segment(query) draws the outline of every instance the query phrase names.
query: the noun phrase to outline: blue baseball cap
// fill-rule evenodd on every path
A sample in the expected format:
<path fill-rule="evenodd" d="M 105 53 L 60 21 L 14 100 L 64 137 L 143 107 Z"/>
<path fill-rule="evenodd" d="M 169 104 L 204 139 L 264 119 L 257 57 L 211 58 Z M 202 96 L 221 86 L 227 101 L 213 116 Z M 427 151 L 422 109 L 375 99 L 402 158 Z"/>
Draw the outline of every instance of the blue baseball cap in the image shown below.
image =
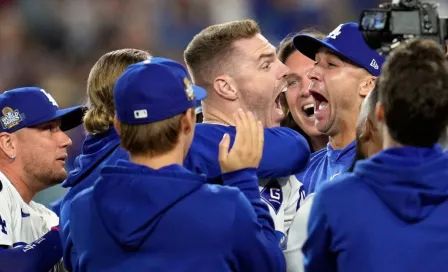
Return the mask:
<path fill-rule="evenodd" d="M 200 100 L 206 98 L 206 91 L 202 88 L 192 84 L 187 71 L 183 65 L 175 61 L 163 58 L 154 57 L 150 59 L 129 66 L 116 82 L 114 88 L 114 98 L 117 117 L 120 122 L 128 124 L 146 124 L 163 120 L 175 116 L 184 112 L 190 108 L 196 107 Z"/>
<path fill-rule="evenodd" d="M 0 132 L 5 132 L 12 133 L 24 127 L 31 127 L 61 118 L 61 130 L 64 131 L 71 129 L 79 125 L 83 122 L 83 118 L 85 107 L 79 106 L 63 109 L 59 109 L 58 105 L 51 95 L 41 88 L 37 87 L 23 87 L 6 91 L 0 95 L 0 108 L 1 112 L 0 119 Z"/>
<path fill-rule="evenodd" d="M 340 25 L 330 33 L 328 35 L 325 39 L 320 40 L 305 34 L 296 35 L 293 40 L 293 43 L 296 49 L 309 58 L 314 60 L 316 54 L 320 48 L 325 47 L 333 51 L 337 54 L 346 58 L 355 64 L 367 70 L 372 76 L 379 76 L 381 72 L 381 68 L 385 60 L 385 58 L 367 45 L 357 23 L 350 22 Z"/>

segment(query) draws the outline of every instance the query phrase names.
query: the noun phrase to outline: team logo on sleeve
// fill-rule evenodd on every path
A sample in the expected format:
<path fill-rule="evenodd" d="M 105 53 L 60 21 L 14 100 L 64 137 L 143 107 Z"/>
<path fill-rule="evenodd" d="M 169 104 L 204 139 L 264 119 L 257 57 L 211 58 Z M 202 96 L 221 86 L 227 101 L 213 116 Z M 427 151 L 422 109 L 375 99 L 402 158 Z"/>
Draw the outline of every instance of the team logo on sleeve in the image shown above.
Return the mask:
<path fill-rule="evenodd" d="M 2 109 L 2 115 L 0 118 L 0 119 L 3 129 L 9 129 L 17 125 L 22 121 L 22 117 L 19 111 L 17 110 L 13 110 L 13 109 L 9 107 L 6 107 Z"/>
<path fill-rule="evenodd" d="M 260 193 L 261 195 L 261 199 L 267 204 L 271 207 L 272 207 L 276 214 L 277 214 L 280 209 L 281 206 L 283 201 L 283 194 L 281 188 L 281 187 L 278 181 L 274 179 L 272 179 L 263 189 Z"/>
<path fill-rule="evenodd" d="M 185 76 L 183 80 L 185 87 L 185 92 L 189 101 L 191 101 L 195 98 L 194 93 L 192 86 L 192 84 L 188 78 L 186 77 Z"/>

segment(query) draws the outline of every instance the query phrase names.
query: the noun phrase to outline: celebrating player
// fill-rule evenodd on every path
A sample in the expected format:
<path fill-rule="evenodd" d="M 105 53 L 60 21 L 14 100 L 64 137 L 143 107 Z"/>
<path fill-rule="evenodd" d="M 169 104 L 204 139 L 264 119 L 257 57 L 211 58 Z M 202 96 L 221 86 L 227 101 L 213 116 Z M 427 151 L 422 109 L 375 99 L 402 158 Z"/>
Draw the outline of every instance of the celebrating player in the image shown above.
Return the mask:
<path fill-rule="evenodd" d="M 330 141 L 326 149 L 313 153 L 304 171 L 296 177 L 304 184 L 307 195 L 311 193 L 324 181 L 330 180 L 348 169 L 354 160 L 356 146 L 355 139 L 356 126 L 360 107 L 363 100 L 375 85 L 376 76 L 379 76 L 384 58 L 366 44 L 362 34 L 358 29 L 358 23 L 344 23 L 333 30 L 323 41 L 307 35 L 299 35 L 294 38 L 294 45 L 301 53 L 315 61 L 315 66 L 309 71 L 308 76 L 311 80 L 309 91 L 314 99 L 314 117 L 317 130 L 329 136 Z"/>
<path fill-rule="evenodd" d="M 306 140 L 298 133 L 288 128 L 276 127 L 284 117 L 280 101 L 280 94 L 287 89 L 286 77 L 289 68 L 278 60 L 275 49 L 262 35 L 256 22 L 249 20 L 243 20 L 209 26 L 195 36 L 184 52 L 184 58 L 195 84 L 202 86 L 207 90 L 208 96 L 202 103 L 204 123 L 197 126 L 195 137 L 185 163 L 186 167 L 204 173 L 211 179 L 220 177 L 217 149 L 222 134 L 226 133 L 235 134 L 235 129 L 232 114 L 239 108 L 252 111 L 265 127 L 275 127 L 265 129 L 265 143 L 262 160 L 258 172 L 260 180 L 260 192 L 263 200 L 268 204 L 271 215 L 274 219 L 278 236 L 283 248 L 286 244 L 286 236 L 290 223 L 296 212 L 300 197 L 300 184 L 294 176 L 288 179 L 289 175 L 299 172 L 307 162 L 310 152 Z"/>

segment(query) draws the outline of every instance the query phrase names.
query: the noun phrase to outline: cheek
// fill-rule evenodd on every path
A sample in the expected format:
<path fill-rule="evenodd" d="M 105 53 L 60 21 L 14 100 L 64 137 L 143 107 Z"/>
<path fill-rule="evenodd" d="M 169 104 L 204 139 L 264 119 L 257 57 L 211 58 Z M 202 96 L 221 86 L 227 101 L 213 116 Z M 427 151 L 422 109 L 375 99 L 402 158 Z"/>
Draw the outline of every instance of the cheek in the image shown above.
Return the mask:
<path fill-rule="evenodd" d="M 295 86 L 293 87 L 288 89 L 288 90 L 285 95 L 286 95 L 286 99 L 289 107 L 292 108 L 296 107 L 296 106 L 298 103 L 299 89 Z"/>

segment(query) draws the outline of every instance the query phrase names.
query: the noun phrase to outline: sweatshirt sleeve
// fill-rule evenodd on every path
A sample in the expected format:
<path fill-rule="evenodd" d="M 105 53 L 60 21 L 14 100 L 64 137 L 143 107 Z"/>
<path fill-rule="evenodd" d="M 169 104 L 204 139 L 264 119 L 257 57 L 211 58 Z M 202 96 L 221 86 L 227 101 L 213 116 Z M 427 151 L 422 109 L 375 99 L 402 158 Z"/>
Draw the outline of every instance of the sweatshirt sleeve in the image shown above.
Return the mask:
<path fill-rule="evenodd" d="M 0 248 L 0 272 L 28 272 L 32 271 L 39 272 L 46 272 L 51 270 L 62 258 L 62 248 L 58 230 L 51 230 L 40 238 L 32 243 L 26 245 L 13 248 Z"/>
<path fill-rule="evenodd" d="M 284 177 L 298 173 L 305 167 L 309 159 L 310 153 L 310 149 L 308 143 L 304 137 L 292 129 L 284 127 L 277 127 L 273 128 L 265 128 L 263 154 L 262 159 L 258 168 L 257 174 L 259 178 L 273 178 Z"/>
<path fill-rule="evenodd" d="M 258 186 L 258 181 L 255 168 L 248 168 L 237 171 L 223 174 L 222 178 L 224 184 L 229 186 L 238 188 L 242 192 L 249 202 L 255 212 L 258 224 L 261 226 L 265 236 L 269 240 L 278 243 L 278 239 L 275 233 L 274 223 L 270 214 L 268 208 L 265 203 L 261 200 L 259 191 Z"/>
<path fill-rule="evenodd" d="M 235 220 L 232 228 L 234 232 L 232 244 L 232 250 L 233 256 L 232 261 L 235 271 L 246 271 L 269 272 L 273 271 L 280 272 L 286 271 L 285 259 L 276 239 L 272 226 L 267 228 L 258 222 L 260 217 L 257 213 L 256 215 L 250 203 L 242 193 L 238 193 L 237 202 L 235 212 Z M 268 209 L 265 205 L 265 215 L 269 217 Z"/>
<path fill-rule="evenodd" d="M 331 251 L 331 230 L 327 214 L 324 203 L 325 196 L 322 195 L 322 190 L 315 193 L 308 221 L 308 234 L 302 249 L 304 256 L 304 263 L 305 271 L 310 272 L 316 272 L 327 271 L 325 272 L 337 271 L 336 256 Z"/>

